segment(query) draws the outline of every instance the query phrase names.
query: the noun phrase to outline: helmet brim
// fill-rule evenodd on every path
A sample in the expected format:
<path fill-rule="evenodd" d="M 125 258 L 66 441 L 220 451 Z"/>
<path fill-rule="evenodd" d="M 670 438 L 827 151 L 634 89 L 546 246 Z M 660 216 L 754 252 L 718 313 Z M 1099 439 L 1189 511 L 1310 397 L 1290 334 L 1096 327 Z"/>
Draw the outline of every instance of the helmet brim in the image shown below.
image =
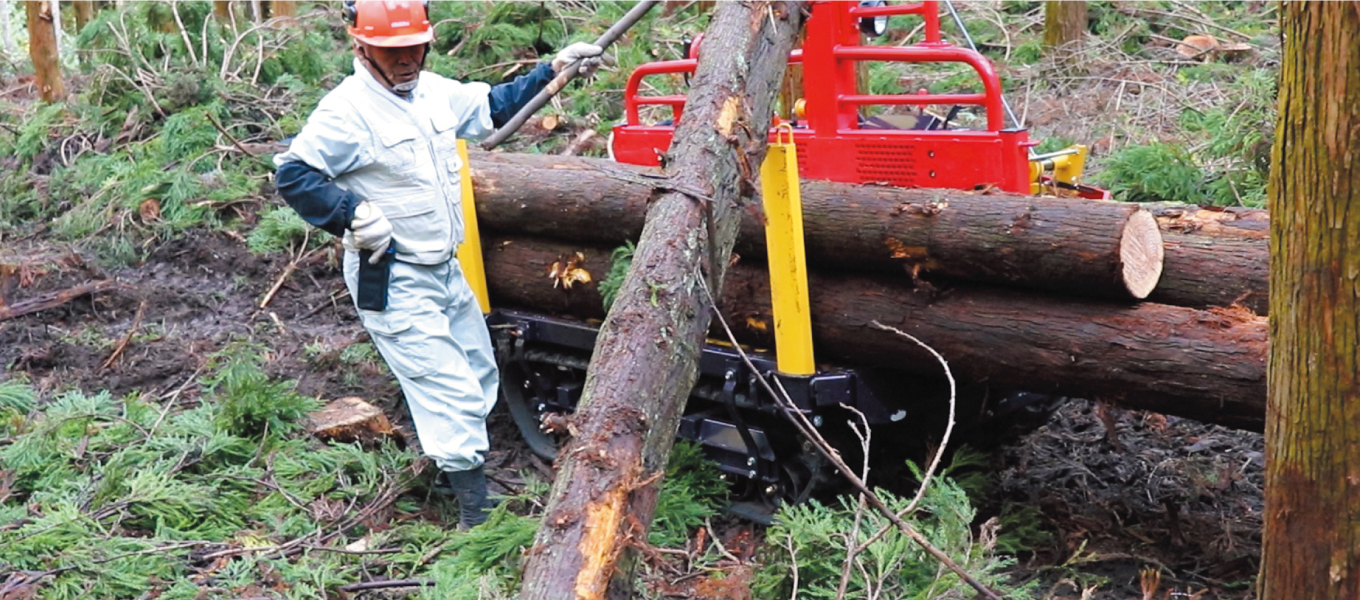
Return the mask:
<path fill-rule="evenodd" d="M 382 47 L 406 47 L 423 45 L 433 40 L 433 32 L 428 30 L 423 32 L 392 36 L 367 36 L 351 30 L 350 35 L 356 39 L 368 45 Z"/>

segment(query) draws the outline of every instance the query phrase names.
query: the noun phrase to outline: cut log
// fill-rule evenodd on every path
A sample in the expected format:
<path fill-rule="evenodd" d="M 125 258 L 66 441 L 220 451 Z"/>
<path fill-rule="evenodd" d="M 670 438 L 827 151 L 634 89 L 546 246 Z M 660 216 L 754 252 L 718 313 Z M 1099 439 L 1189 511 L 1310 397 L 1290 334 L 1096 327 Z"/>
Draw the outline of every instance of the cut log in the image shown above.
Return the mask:
<path fill-rule="evenodd" d="M 1134 204 L 943 190 L 908 189 L 815 181 L 802 182 L 806 252 L 811 263 L 840 269 L 902 271 L 929 278 L 936 276 L 1114 298 L 1146 298 L 1163 272 L 1163 241 L 1152 215 Z M 502 154 L 476 154 L 471 161 L 479 224 L 488 229 L 579 240 L 617 243 L 638 238 L 650 196 L 660 183 L 656 170 L 592 159 Z M 736 250 L 742 256 L 764 255 L 764 226 L 758 213 L 745 213 Z"/>
<path fill-rule="evenodd" d="M 1197 308 L 1242 306 L 1261 316 L 1267 315 L 1269 301 L 1269 244 L 1266 238 L 1187 234 L 1163 232 L 1165 248 L 1165 266 L 1160 283 L 1149 297 L 1148 301 Z"/>
<path fill-rule="evenodd" d="M 1146 203 L 1140 204 L 1154 214 L 1163 230 L 1178 233 L 1217 237 L 1259 239 L 1269 239 L 1269 215 L 1267 210 L 1238 207 L 1206 207 L 1173 203 Z"/>
<path fill-rule="evenodd" d="M 1266 319 L 1239 309 L 1202 310 L 1150 303 L 1133 305 L 1077 300 L 996 288 L 958 287 L 931 294 L 915 290 L 909 282 L 857 274 L 832 275 L 813 272 L 809 285 L 817 359 L 842 366 L 880 366 L 937 376 L 939 365 L 911 342 L 868 326 L 874 320 L 908 331 L 942 353 L 957 376 L 1011 388 L 1112 401 L 1131 408 L 1155 411 L 1255 431 L 1262 430 L 1265 412 Z M 485 258 L 492 304 L 592 319 L 604 315 L 595 283 L 555 289 L 548 275 L 553 262 L 580 252 L 585 258 L 577 264 L 600 279 L 608 269 L 610 248 L 519 237 L 490 237 Z M 743 341 L 771 348 L 768 332 L 771 323 L 768 278 L 764 265 L 743 260 L 729 269 L 720 307 Z"/>
<path fill-rule="evenodd" d="M 1241 305 L 1263 316 L 1268 315 L 1269 279 L 1269 216 L 1267 210 L 1236 207 L 1206 207 L 1169 203 L 1150 203 L 1142 205 L 1154 214 L 1163 232 L 1165 247 L 1165 266 L 1162 279 L 1148 300 L 1156 302 L 1199 308 Z"/>
<path fill-rule="evenodd" d="M 559 456 L 558 473 L 534 546 L 528 553 L 521 595 L 522 599 L 605 598 L 622 556 L 635 540 L 645 540 L 668 456 L 689 391 L 695 382 L 698 354 L 712 315 L 701 286 L 719 287 L 740 225 L 738 202 L 751 202 L 757 173 L 764 156 L 774 97 L 804 16 L 804 1 L 720 3 L 707 30 L 686 107 L 668 154 L 670 167 L 650 208 L 632 264 L 598 338 L 574 423 L 578 432 Z M 612 590 L 626 597 L 632 584 L 629 559 Z"/>

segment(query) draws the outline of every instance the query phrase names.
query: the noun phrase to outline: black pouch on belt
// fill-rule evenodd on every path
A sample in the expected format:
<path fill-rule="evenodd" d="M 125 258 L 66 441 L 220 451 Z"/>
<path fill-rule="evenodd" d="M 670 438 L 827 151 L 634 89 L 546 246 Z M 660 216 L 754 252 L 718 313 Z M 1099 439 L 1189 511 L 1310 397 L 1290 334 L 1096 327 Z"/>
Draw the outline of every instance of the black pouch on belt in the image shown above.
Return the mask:
<path fill-rule="evenodd" d="M 390 245 L 376 264 L 371 264 L 370 260 L 373 254 L 372 250 L 359 250 L 359 263 L 356 305 L 361 309 L 376 311 L 385 311 L 387 304 L 387 296 L 392 264 L 395 260 L 395 248 Z"/>

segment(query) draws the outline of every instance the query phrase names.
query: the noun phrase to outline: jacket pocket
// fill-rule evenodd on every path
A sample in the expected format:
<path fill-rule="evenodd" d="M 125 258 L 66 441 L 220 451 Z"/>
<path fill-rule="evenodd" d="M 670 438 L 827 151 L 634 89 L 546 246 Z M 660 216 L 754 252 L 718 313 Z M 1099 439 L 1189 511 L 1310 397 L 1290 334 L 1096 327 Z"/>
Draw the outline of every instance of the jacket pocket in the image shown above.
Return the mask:
<path fill-rule="evenodd" d="M 440 213 L 435 204 L 436 199 L 429 193 L 422 195 L 379 198 L 373 200 L 383 212 L 393 228 L 393 236 L 399 254 L 417 254 L 442 251 L 450 237 L 448 217 Z"/>
<path fill-rule="evenodd" d="M 397 171 L 409 170 L 416 165 L 416 145 L 419 139 L 419 134 L 416 129 L 408 126 L 393 125 L 383 129 L 377 136 L 381 146 L 378 152 L 377 161 L 392 170 Z"/>

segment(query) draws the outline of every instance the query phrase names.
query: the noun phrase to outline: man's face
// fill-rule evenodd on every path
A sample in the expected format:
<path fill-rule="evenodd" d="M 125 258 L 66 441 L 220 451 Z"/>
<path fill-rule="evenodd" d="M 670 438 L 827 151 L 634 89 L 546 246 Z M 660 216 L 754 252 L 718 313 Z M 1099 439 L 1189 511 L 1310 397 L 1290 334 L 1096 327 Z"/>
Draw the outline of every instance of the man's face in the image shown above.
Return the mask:
<path fill-rule="evenodd" d="M 397 85 L 414 81 L 418 77 L 425 51 L 425 45 L 402 47 L 383 47 L 367 45 L 363 45 L 359 50 L 390 80 L 382 83 L 393 85 Z M 383 78 L 379 77 L 380 83 Z"/>

